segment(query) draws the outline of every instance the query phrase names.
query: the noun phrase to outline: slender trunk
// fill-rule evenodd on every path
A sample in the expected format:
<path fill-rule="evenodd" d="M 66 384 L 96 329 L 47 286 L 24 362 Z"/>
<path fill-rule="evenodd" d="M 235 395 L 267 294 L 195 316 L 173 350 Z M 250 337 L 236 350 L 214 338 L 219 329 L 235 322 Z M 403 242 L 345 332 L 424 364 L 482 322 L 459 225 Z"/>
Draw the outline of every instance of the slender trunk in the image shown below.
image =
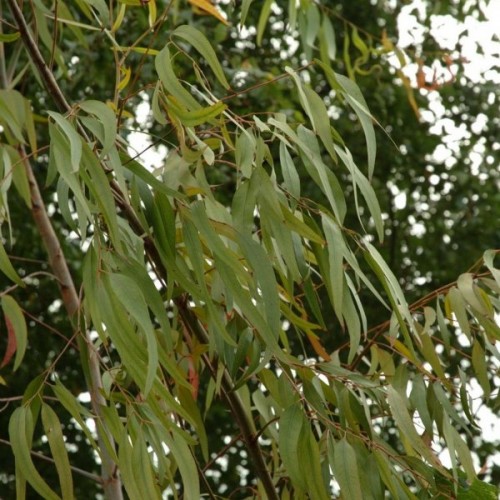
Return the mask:
<path fill-rule="evenodd" d="M 30 188 L 32 207 L 32 215 L 48 255 L 50 266 L 57 280 L 64 305 L 70 319 L 76 327 L 78 321 L 77 317 L 80 305 L 79 298 L 70 272 L 58 238 L 53 227 L 44 204 L 35 176 L 23 148 L 20 151 L 24 159 L 24 165 L 27 175 Z M 101 471 L 103 488 L 107 499 L 112 500 L 119 500 L 123 499 L 121 484 L 117 468 L 105 445 L 105 440 L 114 445 L 112 434 L 103 426 L 102 432 L 96 425 L 102 461 Z M 89 379 L 88 383 L 92 407 L 96 417 L 102 421 L 102 407 L 106 406 L 106 401 L 101 392 L 102 384 L 98 355 L 94 348 L 88 332 L 85 332 L 83 350 L 88 353 Z"/>

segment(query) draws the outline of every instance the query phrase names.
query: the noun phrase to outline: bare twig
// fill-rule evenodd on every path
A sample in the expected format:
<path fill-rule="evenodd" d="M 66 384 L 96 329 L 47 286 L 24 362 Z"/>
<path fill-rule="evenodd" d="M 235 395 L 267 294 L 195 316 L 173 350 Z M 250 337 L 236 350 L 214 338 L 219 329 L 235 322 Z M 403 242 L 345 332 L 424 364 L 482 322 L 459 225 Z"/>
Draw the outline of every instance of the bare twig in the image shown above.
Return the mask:
<path fill-rule="evenodd" d="M 86 471 L 77 467 L 70 465 L 71 470 L 77 474 L 92 480 L 100 484 L 103 484 L 103 479 L 99 476 L 95 474 Z M 49 462 L 54 464 L 56 462 L 52 458 L 45 455 L 36 451 L 30 450 L 31 455 L 38 458 Z M 8 440 L 0 439 L 0 443 L 5 444 L 3 445 L 11 446 L 11 444 Z"/>

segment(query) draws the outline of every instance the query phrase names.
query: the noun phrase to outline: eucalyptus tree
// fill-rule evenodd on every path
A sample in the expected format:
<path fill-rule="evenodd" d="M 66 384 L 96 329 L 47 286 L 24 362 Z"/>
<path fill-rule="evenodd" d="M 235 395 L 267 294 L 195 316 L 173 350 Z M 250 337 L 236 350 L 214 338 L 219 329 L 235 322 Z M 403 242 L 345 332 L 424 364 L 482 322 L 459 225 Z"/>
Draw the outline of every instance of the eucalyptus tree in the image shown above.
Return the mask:
<path fill-rule="evenodd" d="M 325 2 L 250 2 L 215 6 L 206 0 L 183 2 L 91 1 L 20 4 L 10 0 L 3 7 L 0 108 L 2 163 L 2 309 L 7 338 L 1 378 L 9 390 L 4 413 L 9 422 L 2 450 L 14 456 L 14 468 L 0 478 L 22 498 L 35 492 L 44 498 L 70 498 L 103 492 L 106 498 L 208 497 L 255 498 L 433 498 L 496 498 L 495 488 L 477 478 L 481 468 L 473 462 L 474 436 L 480 434 L 468 390 L 477 379 L 485 402 L 495 397 L 495 366 L 500 275 L 494 261 L 496 251 L 487 249 L 472 269 L 448 268 L 455 281 L 419 297 L 405 268 L 384 245 L 384 219 L 390 218 L 392 242 L 397 224 L 379 204 L 390 179 L 377 168 L 401 154 L 387 136 L 411 149 L 412 137 L 377 133 L 385 118 L 375 97 L 377 90 L 402 95 L 405 108 L 420 114 L 420 99 L 394 58 L 403 66 L 409 57 L 384 32 L 376 38 Z M 148 167 L 145 151 L 134 151 L 131 129 L 145 130 L 166 155 L 158 164 Z M 404 84 L 380 79 L 395 72 Z M 403 288 L 406 279 L 414 303 L 409 303 Z M 463 354 L 469 361 L 466 369 L 456 361 Z"/>

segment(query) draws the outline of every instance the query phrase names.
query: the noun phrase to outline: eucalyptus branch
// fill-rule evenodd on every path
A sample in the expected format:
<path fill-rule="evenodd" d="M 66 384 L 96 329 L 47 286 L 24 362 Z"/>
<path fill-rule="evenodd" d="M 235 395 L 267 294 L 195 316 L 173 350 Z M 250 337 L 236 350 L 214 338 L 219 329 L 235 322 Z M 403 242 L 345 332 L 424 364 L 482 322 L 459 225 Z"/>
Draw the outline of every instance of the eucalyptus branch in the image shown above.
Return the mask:
<path fill-rule="evenodd" d="M 368 353 L 372 345 L 374 345 L 378 338 L 386 332 L 390 325 L 390 320 L 386 320 L 367 331 L 367 335 L 372 334 L 367 344 L 359 354 L 358 354 L 347 368 L 350 370 L 354 370 L 361 361 L 364 356 Z M 431 301 L 448 292 L 452 288 L 457 285 L 457 281 L 455 280 L 432 291 L 409 306 L 409 311 L 413 313 L 418 310 L 421 309 Z M 476 274 L 476 278 L 484 278 L 492 275 L 490 271 L 485 272 L 480 274 Z M 483 260 L 481 257 L 470 269 L 475 269 Z"/>
<path fill-rule="evenodd" d="M 240 429 L 243 440 L 247 446 L 247 450 L 252 459 L 252 464 L 257 475 L 260 479 L 265 490 L 266 494 L 268 500 L 278 500 L 278 496 L 258 441 L 259 434 L 254 433 L 252 423 L 247 414 L 240 398 L 234 388 L 234 383 L 228 371 L 224 368 L 222 379 L 222 383 L 223 395 Z M 178 305 L 180 314 L 184 323 L 191 333 L 202 343 L 208 344 L 209 340 L 205 331 L 200 325 L 197 319 L 192 312 L 184 305 Z M 217 356 L 212 360 L 205 354 L 204 360 L 214 379 L 217 377 Z"/>
<path fill-rule="evenodd" d="M 268 498 L 272 500 L 278 498 L 272 479 L 266 466 L 264 458 L 256 437 L 239 396 L 234 390 L 234 384 L 226 369 L 222 380 L 225 396 L 233 415 L 240 426 L 243 438 L 253 460 L 255 470 L 263 485 Z M 54 100 L 61 112 L 70 112 L 71 108 L 55 79 L 45 62 L 30 32 L 23 15 L 15 0 L 7 0 L 15 18 L 18 23 L 22 38 L 34 63 L 37 68 L 47 90 Z M 132 208 L 127 202 L 115 181 L 111 179 L 110 184 L 114 192 L 117 205 L 122 209 L 124 215 L 134 232 L 143 238 L 146 252 L 150 260 L 161 274 L 166 275 L 166 271 L 153 241 L 145 235 L 143 227 Z M 208 343 L 205 332 L 200 328 L 197 319 L 190 310 L 184 307 L 179 307 L 184 324 L 202 341 Z M 118 478 L 114 478 L 108 462 L 105 474 L 103 470 L 104 485 L 108 498 L 120 498 L 121 490 Z M 94 381 L 93 399 L 104 400 L 97 389 L 102 386 L 97 356 L 92 349 L 89 353 L 89 362 Z M 39 190 L 29 164 L 26 164 L 30 183 L 38 193 L 37 201 L 33 207 L 41 206 L 47 220 L 42 223 L 41 233 L 47 231 L 46 225 L 50 223 L 39 194 Z M 75 312 L 78 308 L 78 298 L 73 284 L 72 292 L 67 282 L 67 277 L 63 276 L 62 283 L 66 283 L 69 288 L 61 287 L 61 292 L 67 296 L 71 295 L 72 299 L 69 303 L 71 310 Z M 52 259 L 56 264 L 67 263 L 62 257 L 60 247 L 52 248 Z M 106 447 L 100 446 L 104 454 Z M 100 415 L 98 407 L 95 414 Z M 106 402 L 100 401 L 97 406 Z M 54 243 L 51 237 L 49 243 Z M 103 459 L 103 469 L 106 463 Z M 84 130 L 82 136 L 86 136 Z M 108 436 L 112 443 L 112 438 Z M 113 490 L 109 489 L 114 486 Z"/>
<path fill-rule="evenodd" d="M 63 302 L 70 319 L 74 320 L 80 307 L 80 301 L 70 272 L 58 238 L 52 225 L 42 198 L 39 187 L 30 164 L 25 155 L 24 149 L 20 147 L 20 154 L 23 159 L 30 189 L 32 208 L 32 215 L 48 255 L 51 268 L 57 279 Z M 119 500 L 123 498 L 120 478 L 116 475 L 116 466 L 104 443 L 107 439 L 114 447 L 114 441 L 110 432 L 104 428 L 105 437 L 97 425 L 98 439 L 100 443 L 102 464 L 103 487 L 107 498 L 111 500 Z M 101 407 L 107 404 L 101 393 L 102 385 L 98 356 L 93 346 L 88 332 L 86 332 L 87 347 L 82 340 L 81 346 L 88 354 L 88 358 L 90 377 L 88 383 L 93 408 L 99 419 L 102 415 Z"/>

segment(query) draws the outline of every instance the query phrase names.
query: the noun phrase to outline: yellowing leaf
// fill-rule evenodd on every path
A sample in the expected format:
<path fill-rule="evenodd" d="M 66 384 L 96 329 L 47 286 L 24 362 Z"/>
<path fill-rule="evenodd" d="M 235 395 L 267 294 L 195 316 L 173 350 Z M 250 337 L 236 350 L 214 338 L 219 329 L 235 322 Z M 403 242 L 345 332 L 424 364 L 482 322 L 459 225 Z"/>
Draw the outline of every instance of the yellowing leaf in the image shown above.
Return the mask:
<path fill-rule="evenodd" d="M 121 91 L 122 90 L 126 87 L 130 79 L 131 73 L 131 69 L 126 66 L 122 66 L 124 67 L 120 67 L 120 80 L 117 86 L 117 90 Z"/>
<path fill-rule="evenodd" d="M 176 119 L 177 117 L 183 126 L 192 127 L 202 124 L 211 120 L 222 113 L 227 107 L 221 100 L 212 105 L 191 111 L 186 110 L 173 96 L 167 96 L 166 100 L 168 105 L 167 111 L 171 117 L 172 113 Z"/>
<path fill-rule="evenodd" d="M 228 25 L 228 22 L 209 0 L 188 0 L 189 3 L 194 6 L 221 21 L 223 24 Z"/>

